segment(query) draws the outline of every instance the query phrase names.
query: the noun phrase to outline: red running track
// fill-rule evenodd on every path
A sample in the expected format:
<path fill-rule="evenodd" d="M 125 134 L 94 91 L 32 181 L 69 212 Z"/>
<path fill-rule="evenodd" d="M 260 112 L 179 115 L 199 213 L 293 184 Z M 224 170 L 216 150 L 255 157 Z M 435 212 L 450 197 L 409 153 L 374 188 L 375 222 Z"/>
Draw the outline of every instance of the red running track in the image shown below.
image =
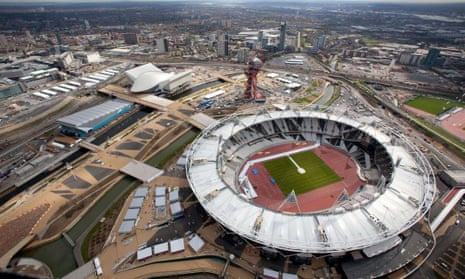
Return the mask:
<path fill-rule="evenodd" d="M 286 198 L 278 186 L 270 181 L 271 176 L 266 170 L 262 163 L 257 163 L 248 168 L 247 175 L 256 192 L 258 197 L 254 199 L 254 203 L 265 207 L 269 209 L 285 212 L 299 213 L 319 211 L 329 208 L 336 204 L 339 197 L 344 189 L 351 195 L 362 185 L 366 183 L 358 177 L 356 163 L 345 153 L 337 149 L 324 145 L 322 145 L 312 150 L 320 158 L 343 179 L 338 182 L 298 195 L 297 198 L 300 211 L 296 203 L 290 202 L 283 203 Z M 262 157 L 285 152 L 311 144 L 299 142 L 276 146 L 257 153 L 250 157 L 249 161 Z M 257 169 L 259 174 L 252 174 L 253 169 Z"/>

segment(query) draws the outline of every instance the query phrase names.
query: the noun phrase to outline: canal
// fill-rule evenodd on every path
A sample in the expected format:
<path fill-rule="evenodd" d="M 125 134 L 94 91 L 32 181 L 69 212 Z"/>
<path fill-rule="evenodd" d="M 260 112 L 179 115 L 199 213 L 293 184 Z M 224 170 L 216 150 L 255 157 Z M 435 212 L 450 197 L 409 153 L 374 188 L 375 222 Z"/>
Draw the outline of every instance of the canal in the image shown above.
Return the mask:
<path fill-rule="evenodd" d="M 20 252 L 17 256 L 22 257 L 30 257 L 41 261 L 48 265 L 55 277 L 62 277 L 78 267 L 73 255 L 73 247 L 63 236 L 56 240 L 38 247 Z M 74 242 L 91 226 L 95 225 L 101 217 L 125 192 L 134 189 L 142 183 L 131 177 L 126 176 L 118 182 L 100 198 L 90 210 L 86 213 L 81 218 L 67 233 Z M 186 145 L 190 143 L 199 132 L 195 130 L 190 130 L 179 138 L 169 146 L 162 151 L 149 158 L 146 163 L 153 166 L 156 166 L 164 162 L 183 149 Z"/>

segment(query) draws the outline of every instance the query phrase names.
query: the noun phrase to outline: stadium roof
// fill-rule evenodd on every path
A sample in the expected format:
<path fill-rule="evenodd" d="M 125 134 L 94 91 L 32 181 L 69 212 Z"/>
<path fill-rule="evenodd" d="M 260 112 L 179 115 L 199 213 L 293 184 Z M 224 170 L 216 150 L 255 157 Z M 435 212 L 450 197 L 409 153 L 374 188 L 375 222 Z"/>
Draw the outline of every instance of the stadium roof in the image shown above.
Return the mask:
<path fill-rule="evenodd" d="M 87 132 L 93 129 L 95 125 L 99 124 L 99 123 L 126 107 L 133 104 L 132 103 L 125 101 L 117 99 L 118 100 L 112 100 L 84 110 L 75 113 L 58 119 L 57 122 L 61 125 L 78 129 Z"/>
<path fill-rule="evenodd" d="M 220 223 L 232 231 L 247 238 L 270 247 L 291 251 L 307 253 L 322 253 L 348 251 L 365 248 L 382 242 L 413 226 L 430 208 L 435 192 L 435 184 L 430 165 L 421 153 L 407 139 L 386 127 L 376 127 L 369 124 L 355 121 L 356 116 L 348 117 L 343 113 L 337 114 L 330 114 L 317 111 L 299 110 L 275 111 L 271 108 L 264 113 L 233 115 L 209 126 L 192 144 L 187 157 L 186 174 L 192 190 L 206 211 Z M 340 123 L 346 129 L 352 131 L 361 131 L 383 145 L 392 162 L 396 162 L 389 183 L 377 198 L 347 209 L 337 205 L 322 212 L 298 213 L 279 212 L 256 205 L 241 192 L 236 185 L 238 169 L 243 159 L 271 144 L 284 143 L 286 139 L 278 138 L 276 142 L 262 142 L 250 145 L 249 143 L 260 137 L 251 133 L 248 126 L 290 118 L 308 119 L 310 123 L 300 122 L 310 128 L 312 123 L 327 123 L 331 121 L 334 125 L 322 125 L 318 128 L 306 129 L 313 139 L 320 137 L 324 140 L 325 133 L 332 138 L 337 135 L 338 126 L 333 123 Z M 244 139 L 243 143 L 230 147 L 225 144 L 234 135 L 239 135 L 235 139 Z M 280 129 L 292 131 L 283 123 Z M 286 142 L 293 142 L 296 138 L 289 137 Z M 267 125 L 262 125 L 264 131 Z M 336 147 L 344 149 L 343 145 Z"/>

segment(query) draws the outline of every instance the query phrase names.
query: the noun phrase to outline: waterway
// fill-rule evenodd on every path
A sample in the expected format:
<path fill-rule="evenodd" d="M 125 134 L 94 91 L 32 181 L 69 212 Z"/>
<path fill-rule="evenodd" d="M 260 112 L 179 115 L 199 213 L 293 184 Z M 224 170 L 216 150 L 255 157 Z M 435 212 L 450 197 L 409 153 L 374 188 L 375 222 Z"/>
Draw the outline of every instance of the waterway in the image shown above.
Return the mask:
<path fill-rule="evenodd" d="M 16 256 L 21 256 L 34 258 L 47 264 L 52 271 L 55 277 L 62 277 L 78 267 L 73 255 L 73 248 L 65 238 L 62 237 L 54 241 L 33 249 L 21 252 Z M 123 193 L 140 185 L 141 183 L 132 177 L 126 176 L 117 183 L 109 190 L 104 195 L 67 233 L 74 242 L 84 233 L 86 229 L 95 224 L 101 217 Z M 192 140 L 199 132 L 195 130 L 190 130 L 162 151 L 153 156 L 145 162 L 153 167 L 166 160 L 166 158 L 171 157 L 173 153 L 178 151 L 192 141 Z"/>
<path fill-rule="evenodd" d="M 161 167 L 160 164 L 161 163 L 168 157 L 174 154 L 172 153 L 178 151 L 183 147 L 190 143 L 199 132 L 196 130 L 191 129 L 182 136 L 168 147 L 163 150 L 145 161 L 145 163 L 155 167 Z"/>

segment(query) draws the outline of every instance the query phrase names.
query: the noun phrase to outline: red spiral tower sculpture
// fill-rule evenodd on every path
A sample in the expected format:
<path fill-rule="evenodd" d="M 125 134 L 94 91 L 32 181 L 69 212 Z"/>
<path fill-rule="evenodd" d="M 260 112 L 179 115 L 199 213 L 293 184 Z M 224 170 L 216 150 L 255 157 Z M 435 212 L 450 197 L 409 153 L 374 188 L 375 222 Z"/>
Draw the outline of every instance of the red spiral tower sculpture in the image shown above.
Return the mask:
<path fill-rule="evenodd" d="M 252 99 L 258 102 L 264 102 L 266 98 L 263 93 L 258 90 L 257 85 L 257 75 L 264 63 L 264 56 L 263 51 L 259 50 L 254 50 L 250 52 L 248 61 L 247 66 L 245 70 L 245 74 L 247 78 L 244 94 L 244 99 Z"/>

